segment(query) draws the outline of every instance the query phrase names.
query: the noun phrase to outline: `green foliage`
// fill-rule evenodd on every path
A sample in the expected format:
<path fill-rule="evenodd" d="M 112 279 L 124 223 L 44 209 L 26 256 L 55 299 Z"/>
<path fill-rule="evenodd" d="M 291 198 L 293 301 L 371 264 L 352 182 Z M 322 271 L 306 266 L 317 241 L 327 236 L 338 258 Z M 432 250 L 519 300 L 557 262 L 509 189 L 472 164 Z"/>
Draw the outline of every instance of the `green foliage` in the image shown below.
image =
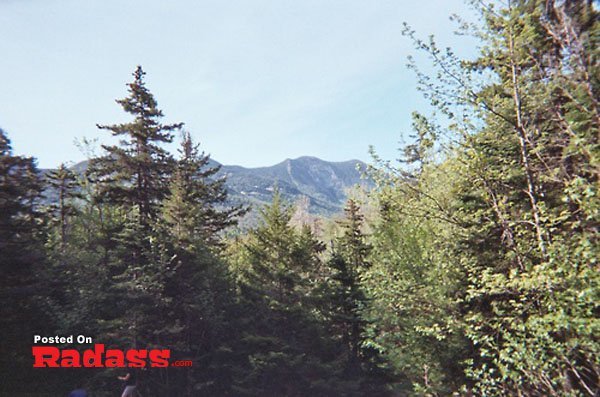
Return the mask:
<path fill-rule="evenodd" d="M 98 196 L 109 203 L 125 205 L 130 208 L 137 208 L 138 220 L 145 232 L 149 231 L 151 220 L 156 218 L 158 203 L 166 196 L 168 181 L 173 169 L 173 160 L 171 155 L 159 145 L 173 141 L 173 131 L 180 130 L 184 123 L 165 125 L 159 123 L 164 114 L 157 107 L 157 102 L 145 85 L 144 78 L 145 73 L 139 65 L 133 75 L 135 80 L 128 85 L 129 96 L 117 101 L 125 112 L 134 116 L 134 120 L 128 123 L 109 125 L 97 125 L 100 129 L 110 131 L 113 136 L 121 137 L 120 145 L 102 146 L 106 155 L 90 160 L 89 174 L 98 184 Z"/>
<path fill-rule="evenodd" d="M 183 124 L 164 125 L 155 98 L 146 87 L 141 67 L 136 68 L 127 98 L 117 101 L 134 119 L 127 123 L 99 127 L 122 139 L 118 145 L 104 146 L 105 154 L 91 160 L 88 178 L 80 180 L 64 165 L 48 174 L 46 192 L 57 197 L 46 212 L 39 211 L 43 182 L 32 159 L 13 155 L 7 136 L 0 129 L 0 247 L 2 339 L 1 370 L 16 376 L 1 384 L 3 393 L 14 393 L 37 384 L 28 362 L 31 333 L 88 334 L 99 342 L 120 347 L 171 348 L 174 359 L 193 360 L 194 368 L 149 369 L 140 386 L 143 395 L 326 396 L 445 395 L 520 396 L 593 396 L 599 393 L 600 376 L 599 347 L 598 196 L 598 10 L 590 1 L 517 0 L 504 4 L 473 1 L 483 25 L 475 26 L 459 20 L 462 33 L 471 33 L 481 41 L 481 52 L 475 60 L 462 61 L 449 49 L 440 49 L 433 38 L 422 40 L 406 25 L 405 33 L 433 64 L 434 77 L 421 72 L 411 60 L 421 90 L 437 112 L 436 118 L 414 112 L 412 141 L 401 150 L 400 167 L 377 158 L 369 170 L 376 186 L 365 201 L 366 219 L 356 200 L 348 200 L 344 219 L 328 224 L 329 249 L 318 239 L 312 219 L 284 203 L 277 188 L 256 229 L 224 239 L 225 232 L 247 210 L 228 206 L 224 180 L 215 178 L 218 169 L 185 132 L 177 161 L 164 147 Z M 109 388 L 115 375 L 107 369 L 84 375 L 90 387 Z M 58 374 L 46 389 L 64 394 Z"/>
<path fill-rule="evenodd" d="M 2 303 L 0 307 L 0 374 L 15 374 L 0 382 L 0 394 L 8 393 L 13 390 L 24 390 L 27 386 L 27 381 L 32 378 L 32 370 L 29 361 L 31 341 L 29 335 L 39 332 L 52 329 L 51 318 L 45 313 L 47 296 L 45 290 L 46 285 L 41 273 L 44 268 L 42 214 L 38 211 L 42 192 L 42 179 L 32 158 L 13 155 L 9 137 L 0 129 L 0 296 Z"/>
<path fill-rule="evenodd" d="M 459 230 L 456 224 L 449 221 L 448 212 L 450 194 L 452 161 L 440 168 L 432 166 L 424 167 L 418 180 L 389 176 L 386 182 L 380 181 L 381 188 L 376 196 L 381 210 L 380 217 L 375 226 L 372 240 L 373 247 L 369 260 L 373 265 L 360 277 L 370 302 L 365 315 L 369 321 L 366 344 L 379 351 L 385 368 L 394 374 L 393 381 L 395 390 L 402 393 L 420 395 L 448 395 L 457 390 L 465 380 L 460 361 L 467 359 L 470 345 L 462 333 L 461 305 L 465 282 L 461 263 L 457 262 L 452 249 L 447 244 L 458 236 Z"/>
<path fill-rule="evenodd" d="M 81 197 L 79 190 L 79 182 L 76 174 L 72 171 L 63 163 L 57 170 L 53 170 L 46 176 L 48 188 L 51 189 L 57 196 L 57 204 L 51 204 L 49 209 L 50 213 L 49 215 L 51 226 L 57 226 L 58 234 L 58 241 L 62 248 L 68 243 L 70 218 L 77 214 L 77 209 L 75 205 L 75 200 Z"/>
<path fill-rule="evenodd" d="M 597 77 L 597 12 L 588 1 L 561 2 L 519 1 L 500 6 L 473 2 L 486 24 L 472 32 L 483 42 L 480 58 L 463 63 L 449 50 L 440 50 L 433 40 L 421 41 L 407 27 L 406 34 L 428 55 L 439 72 L 434 80 L 417 70 L 422 90 L 446 120 L 438 145 L 444 148 L 444 156 L 429 164 L 434 173 L 423 171 L 403 180 L 385 180 L 386 169 L 377 170 L 383 197 L 397 189 L 409 193 L 398 210 L 386 200 L 382 201 L 383 220 L 389 212 L 395 218 L 400 211 L 419 220 L 417 231 L 426 225 L 426 232 L 409 231 L 411 237 L 423 235 L 413 246 L 423 247 L 426 240 L 452 229 L 452 238 L 439 241 L 422 252 L 441 252 L 448 256 L 430 259 L 434 266 L 450 263 L 450 284 L 464 289 L 454 304 L 459 313 L 456 331 L 470 339 L 473 346 L 462 359 L 467 380 L 463 389 L 482 395 L 594 395 L 599 380 L 597 345 L 592 334 L 598 326 L 595 301 L 598 293 L 597 250 L 597 164 L 598 141 Z M 454 309 L 448 308 L 445 322 L 452 323 Z M 431 131 L 433 123 L 420 121 L 417 125 Z M 445 296 L 443 286 L 436 286 L 435 294 Z M 436 184 L 449 186 L 443 196 Z M 401 290 L 386 299 L 403 296 Z M 435 280 L 427 280 L 426 286 L 436 285 Z M 420 155 L 409 158 L 423 162 Z M 418 148 L 424 138 L 418 135 Z M 420 274 L 415 267 L 409 274 Z M 385 254 L 378 263 L 391 257 Z M 451 178 L 443 177 L 447 170 Z"/>
<path fill-rule="evenodd" d="M 180 155 L 170 184 L 169 193 L 163 204 L 162 217 L 167 229 L 171 230 L 179 246 L 196 243 L 212 246 L 218 245 L 221 232 L 227 228 L 236 224 L 238 219 L 248 211 L 241 206 L 230 207 L 226 204 L 227 196 L 224 178 L 214 179 L 221 166 L 209 167 L 210 156 L 199 152 L 199 145 L 194 144 L 189 133 L 183 132 L 182 137 Z"/>
<path fill-rule="evenodd" d="M 262 223 L 237 245 L 237 254 L 234 258 L 234 270 L 238 276 L 238 283 L 244 304 L 252 310 L 240 349 L 247 352 L 248 365 L 243 376 L 237 379 L 236 389 L 242 395 L 362 395 L 369 390 L 374 393 L 382 392 L 381 382 L 375 387 L 367 383 L 359 361 L 361 323 L 359 309 L 361 295 L 357 285 L 357 273 L 350 274 L 344 260 L 337 255 L 326 266 L 320 258 L 325 246 L 318 241 L 308 226 L 294 228 L 291 224 L 293 209 L 282 202 L 279 191 L 275 190 L 272 204 L 261 211 Z M 352 259 L 362 259 L 351 254 L 363 255 L 363 244 L 355 252 L 349 247 L 344 252 Z M 363 237 L 353 234 L 346 239 L 352 243 Z"/>

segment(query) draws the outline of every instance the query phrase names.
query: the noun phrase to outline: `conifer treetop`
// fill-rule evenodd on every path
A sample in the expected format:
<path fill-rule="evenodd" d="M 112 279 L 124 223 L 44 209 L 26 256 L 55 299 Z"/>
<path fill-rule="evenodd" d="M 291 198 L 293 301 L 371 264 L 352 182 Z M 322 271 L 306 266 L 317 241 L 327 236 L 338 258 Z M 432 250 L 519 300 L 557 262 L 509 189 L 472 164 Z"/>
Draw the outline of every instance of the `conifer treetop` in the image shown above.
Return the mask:
<path fill-rule="evenodd" d="M 125 112 L 135 116 L 135 120 L 129 123 L 109 125 L 103 125 L 97 124 L 98 128 L 108 130 L 112 132 L 113 136 L 126 135 L 131 135 L 136 138 L 144 140 L 164 142 L 169 143 L 173 141 L 173 136 L 172 132 L 181 129 L 185 123 L 161 124 L 158 122 L 164 116 L 162 112 L 158 107 L 158 104 L 152 93 L 147 89 L 144 79 L 146 73 L 139 64 L 133 73 L 134 81 L 127 84 L 129 95 L 122 99 L 117 99 L 116 102 L 122 107 Z"/>

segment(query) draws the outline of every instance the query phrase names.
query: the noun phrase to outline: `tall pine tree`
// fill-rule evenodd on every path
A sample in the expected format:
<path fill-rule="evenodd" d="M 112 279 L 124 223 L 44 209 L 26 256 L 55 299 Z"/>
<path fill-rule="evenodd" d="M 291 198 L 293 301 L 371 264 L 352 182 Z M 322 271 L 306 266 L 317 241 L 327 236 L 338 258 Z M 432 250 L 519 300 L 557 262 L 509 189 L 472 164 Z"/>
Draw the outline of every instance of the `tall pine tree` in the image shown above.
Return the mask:
<path fill-rule="evenodd" d="M 103 145 L 104 155 L 90 160 L 88 175 L 94 187 L 94 201 L 104 214 L 116 217 L 117 222 L 106 236 L 104 242 L 105 257 L 103 261 L 107 269 L 107 299 L 113 303 L 101 323 L 108 325 L 103 332 L 123 344 L 132 345 L 147 344 L 153 337 L 153 329 L 160 317 L 160 308 L 165 305 L 164 288 L 167 271 L 157 257 L 155 230 L 162 201 L 169 193 L 169 183 L 175 164 L 174 159 L 162 145 L 169 143 L 173 140 L 173 133 L 182 127 L 183 123 L 161 124 L 163 113 L 158 109 L 156 101 L 144 82 L 145 73 L 139 65 L 133 74 L 134 80 L 128 84 L 128 97 L 116 101 L 125 112 L 133 116 L 133 120 L 127 123 L 108 125 L 98 125 L 99 129 L 110 131 L 112 135 L 120 138 L 118 145 Z"/>
<path fill-rule="evenodd" d="M 161 124 L 160 120 L 164 115 L 157 107 L 157 103 L 152 94 L 146 87 L 144 79 L 145 73 L 140 65 L 133 74 L 134 81 L 128 84 L 129 97 L 117 100 L 125 112 L 133 116 L 134 120 L 127 123 L 108 125 L 98 125 L 99 129 L 111 131 L 112 135 L 120 138 L 120 145 L 103 145 L 105 155 L 90 162 L 90 173 L 100 186 L 99 196 L 110 203 L 121 204 L 137 212 L 139 226 L 146 234 L 150 229 L 152 220 L 156 218 L 159 203 L 168 193 L 168 181 L 173 169 L 173 158 L 161 145 L 172 142 L 173 132 L 181 129 L 184 123 Z"/>
<path fill-rule="evenodd" d="M 58 168 L 48 173 L 46 177 L 47 183 L 52 191 L 57 195 L 57 203 L 50 206 L 51 215 L 53 222 L 58 225 L 58 233 L 60 249 L 63 250 L 68 241 L 69 225 L 69 218 L 76 214 L 77 209 L 74 202 L 76 199 L 81 197 L 77 175 L 63 163 Z"/>
<path fill-rule="evenodd" d="M 45 292 L 44 280 L 39 277 L 39 272 L 44 268 L 45 260 L 43 253 L 42 218 L 38 210 L 43 186 L 42 181 L 33 158 L 13 155 L 9 137 L 0 129 L 0 298 L 2 302 L 0 306 L 0 373 L 5 374 L 0 385 L 0 394 L 7 395 L 25 391 L 34 378 L 31 369 L 30 354 L 33 335 L 50 331 L 53 323 L 42 310 L 42 298 Z"/>

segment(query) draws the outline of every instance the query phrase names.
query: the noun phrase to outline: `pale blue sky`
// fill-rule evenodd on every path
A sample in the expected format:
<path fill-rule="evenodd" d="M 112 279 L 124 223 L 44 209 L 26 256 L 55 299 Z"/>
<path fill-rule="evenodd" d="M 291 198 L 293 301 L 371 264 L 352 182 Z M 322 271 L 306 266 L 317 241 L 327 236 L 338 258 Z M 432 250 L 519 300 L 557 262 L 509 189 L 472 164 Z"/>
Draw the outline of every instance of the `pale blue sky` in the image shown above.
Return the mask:
<path fill-rule="evenodd" d="M 0 0 L 0 126 L 8 133 L 16 153 L 37 156 L 41 168 L 53 167 L 64 161 L 78 162 L 86 157 L 72 144 L 77 137 L 98 138 L 100 142 L 110 142 L 109 133 L 96 129 L 95 123 L 110 124 L 128 119 L 114 100 L 126 96 L 126 86 L 136 65 L 141 64 L 147 72 L 147 84 L 165 115 L 165 122 L 186 122 L 186 127 L 213 158 L 224 163 L 251 166 L 271 165 L 286 158 L 310 155 L 333 161 L 352 159 L 369 160 L 368 145 L 373 145 L 384 158 L 395 158 L 399 140 L 410 131 L 410 113 L 425 106 L 415 86 L 413 73 L 405 68 L 406 56 L 414 52 L 409 41 L 400 34 L 405 20 L 424 36 L 435 33 L 442 45 L 450 45 L 465 54 L 473 54 L 473 44 L 452 35 L 454 24 L 447 19 L 451 13 L 465 14 L 467 9 L 462 0 L 387 1 L 279 0 L 196 1 L 115 0 Z"/>

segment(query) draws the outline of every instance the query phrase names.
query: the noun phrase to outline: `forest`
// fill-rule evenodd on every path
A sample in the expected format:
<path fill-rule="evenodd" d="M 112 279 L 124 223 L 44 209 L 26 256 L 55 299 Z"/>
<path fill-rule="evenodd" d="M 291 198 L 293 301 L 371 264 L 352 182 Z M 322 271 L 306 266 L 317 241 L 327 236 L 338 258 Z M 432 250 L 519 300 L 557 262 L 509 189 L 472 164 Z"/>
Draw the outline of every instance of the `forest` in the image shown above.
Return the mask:
<path fill-rule="evenodd" d="M 305 223 L 291 221 L 296 208 L 280 196 L 275 181 L 272 202 L 259 210 L 258 223 L 244 230 L 236 226 L 250 208 L 228 202 L 224 179 L 216 177 L 207 155 L 181 123 L 164 124 L 162 111 L 145 83 L 145 71 L 138 65 L 125 97 L 116 101 L 129 118 L 129 122 L 98 125 L 98 135 L 118 137 L 118 143 L 103 146 L 82 174 L 64 165 L 42 174 L 34 158 L 13 154 L 8 133 L 0 129 L 0 396 L 65 396 L 79 385 L 95 396 L 119 395 L 125 368 L 33 368 L 33 335 L 86 335 L 112 349 L 171 349 L 171 359 L 190 361 L 193 366 L 148 367 L 138 371 L 138 391 L 143 397 L 190 396 L 598 396 L 600 392 L 600 303 L 598 250 L 599 90 L 598 44 L 600 32 L 597 4 L 590 0 L 518 0 L 499 3 L 472 2 L 480 21 L 472 24 L 454 15 L 460 34 L 474 36 L 480 43 L 477 58 L 465 60 L 405 25 L 405 37 L 413 43 L 415 57 L 425 57 L 431 66 L 425 70 L 411 57 L 408 64 L 431 107 L 431 114 L 414 113 L 411 142 L 398 149 L 399 161 L 382 160 L 373 149 L 366 177 L 374 180 L 374 188 L 350 196 L 341 217 Z M 180 142 L 177 154 L 164 148 L 173 141 Z"/>

